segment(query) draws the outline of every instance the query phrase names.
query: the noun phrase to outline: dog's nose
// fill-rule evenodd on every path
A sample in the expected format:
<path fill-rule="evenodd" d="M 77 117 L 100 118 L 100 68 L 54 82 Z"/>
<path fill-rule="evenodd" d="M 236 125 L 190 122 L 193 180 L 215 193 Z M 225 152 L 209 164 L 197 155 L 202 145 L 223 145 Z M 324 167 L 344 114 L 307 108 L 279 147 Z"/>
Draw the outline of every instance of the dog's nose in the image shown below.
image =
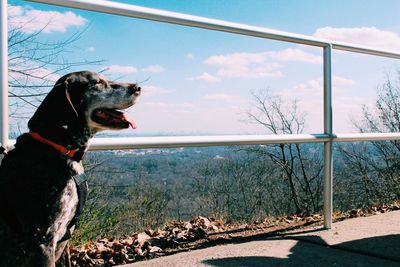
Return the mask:
<path fill-rule="evenodd" d="M 129 91 L 133 94 L 139 95 L 141 91 L 141 87 L 140 87 L 135 84 L 131 84 L 128 88 L 129 88 Z"/>

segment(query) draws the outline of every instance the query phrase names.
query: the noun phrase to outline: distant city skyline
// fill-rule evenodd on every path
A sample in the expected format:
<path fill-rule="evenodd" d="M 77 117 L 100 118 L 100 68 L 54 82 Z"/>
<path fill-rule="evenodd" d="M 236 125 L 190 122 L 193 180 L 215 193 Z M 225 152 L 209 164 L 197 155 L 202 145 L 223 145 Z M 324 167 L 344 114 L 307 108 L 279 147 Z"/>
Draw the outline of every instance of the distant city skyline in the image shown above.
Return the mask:
<path fill-rule="evenodd" d="M 10 26 L 20 27 L 24 33 L 31 33 L 44 29 L 38 39 L 56 41 L 86 28 L 82 36 L 73 45 L 74 50 L 66 52 L 66 56 L 75 60 L 104 60 L 101 66 L 86 66 L 92 70 L 103 72 L 106 77 L 122 81 L 139 82 L 143 88 L 143 95 L 138 103 L 129 111 L 139 125 L 138 129 L 126 133 L 139 135 L 157 133 L 194 134 L 198 133 L 219 134 L 241 134 L 266 133 L 260 125 L 248 123 L 246 114 L 252 107 L 251 93 L 266 89 L 288 101 L 296 98 L 301 111 L 307 115 L 305 133 L 323 132 L 322 113 L 322 49 L 276 41 L 142 20 L 121 17 L 27 2 L 12 0 L 9 4 Z M 400 52 L 400 2 L 395 0 L 371 1 L 333 1 L 219 0 L 166 1 L 148 0 L 126 0 L 120 2 L 248 24 Z M 360 119 L 362 105 L 373 106 L 378 89 L 388 77 L 397 80 L 400 67 L 399 60 L 389 59 L 338 51 L 333 51 L 333 80 L 334 132 L 356 132 L 350 121 Z M 51 69 L 37 69 L 43 73 L 51 73 Z"/>

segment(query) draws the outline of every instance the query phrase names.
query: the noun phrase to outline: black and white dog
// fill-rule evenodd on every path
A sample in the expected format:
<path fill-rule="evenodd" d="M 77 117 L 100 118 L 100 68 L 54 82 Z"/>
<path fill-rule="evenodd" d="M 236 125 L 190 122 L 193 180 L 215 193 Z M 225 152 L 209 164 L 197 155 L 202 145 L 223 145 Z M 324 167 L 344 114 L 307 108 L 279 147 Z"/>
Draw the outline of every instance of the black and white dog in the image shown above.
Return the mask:
<path fill-rule="evenodd" d="M 121 111 L 133 105 L 140 95 L 141 89 L 136 84 L 111 82 L 106 80 L 97 73 L 85 71 L 68 74 L 60 78 L 29 121 L 28 125 L 30 132 L 18 136 L 15 148 L 4 157 L 0 170 L 0 266 L 57 266 L 69 266 L 68 239 L 73 229 L 77 214 L 81 211 L 87 190 L 86 182 L 78 182 L 76 177 L 83 173 L 82 158 L 87 148 L 89 139 L 98 131 L 110 129 L 115 130 L 129 128 L 136 128 L 136 123 Z"/>

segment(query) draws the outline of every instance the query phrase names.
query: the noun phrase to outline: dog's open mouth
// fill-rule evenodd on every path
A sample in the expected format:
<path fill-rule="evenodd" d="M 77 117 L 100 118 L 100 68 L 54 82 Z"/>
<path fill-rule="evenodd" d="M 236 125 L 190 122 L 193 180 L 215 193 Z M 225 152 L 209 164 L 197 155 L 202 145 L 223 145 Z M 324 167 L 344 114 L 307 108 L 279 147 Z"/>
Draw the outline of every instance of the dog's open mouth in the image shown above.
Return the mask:
<path fill-rule="evenodd" d="M 134 129 L 137 128 L 137 125 L 133 119 L 127 114 L 121 111 L 114 109 L 99 108 L 101 109 L 95 109 L 91 116 L 91 119 L 95 122 L 109 128 L 119 129 L 123 129 L 128 128 L 130 127 Z"/>

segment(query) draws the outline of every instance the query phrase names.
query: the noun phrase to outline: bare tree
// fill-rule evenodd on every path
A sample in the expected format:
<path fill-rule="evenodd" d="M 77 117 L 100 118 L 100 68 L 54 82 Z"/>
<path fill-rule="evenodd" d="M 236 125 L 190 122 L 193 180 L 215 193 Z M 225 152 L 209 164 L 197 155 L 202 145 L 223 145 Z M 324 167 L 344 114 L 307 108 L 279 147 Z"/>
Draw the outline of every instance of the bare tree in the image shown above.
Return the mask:
<path fill-rule="evenodd" d="M 321 210 L 320 202 L 322 187 L 322 173 L 323 167 L 320 147 L 316 145 L 284 144 L 264 146 L 256 146 L 248 149 L 248 151 L 266 159 L 276 167 L 277 173 L 274 174 L 281 177 L 285 183 L 287 194 L 287 212 L 315 212 Z M 269 134 L 299 134 L 303 132 L 305 124 L 305 114 L 299 111 L 297 101 L 284 102 L 282 98 L 267 91 L 261 91 L 253 94 L 253 109 L 247 113 L 250 122 L 262 125 Z"/>
<path fill-rule="evenodd" d="M 364 204 L 372 204 L 376 202 L 384 202 L 400 198 L 400 144 L 398 140 L 391 141 L 369 142 L 365 144 L 350 144 L 341 146 L 341 151 L 345 161 L 349 169 L 348 176 L 356 179 L 360 179 L 364 186 L 360 192 L 364 198 Z M 400 75 L 394 81 L 387 77 L 386 81 L 378 90 L 378 95 L 374 107 L 363 106 L 362 120 L 353 123 L 360 132 L 400 132 Z"/>

